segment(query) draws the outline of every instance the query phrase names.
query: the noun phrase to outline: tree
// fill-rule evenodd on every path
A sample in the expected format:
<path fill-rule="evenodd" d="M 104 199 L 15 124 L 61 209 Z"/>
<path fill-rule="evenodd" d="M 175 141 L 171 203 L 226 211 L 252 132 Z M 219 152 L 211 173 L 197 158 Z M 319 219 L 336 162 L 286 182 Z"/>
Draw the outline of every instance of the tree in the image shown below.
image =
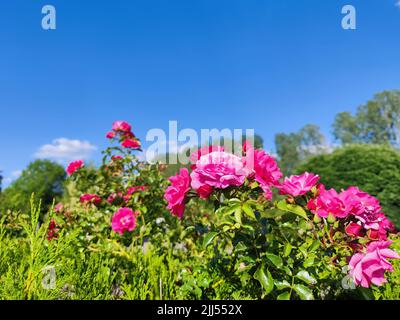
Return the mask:
<path fill-rule="evenodd" d="M 364 105 L 360 106 L 354 116 L 347 112 L 339 113 L 336 117 L 333 126 L 333 133 L 336 139 L 343 144 L 356 143 L 362 143 L 383 144 L 388 143 L 397 146 L 400 142 L 400 93 L 399 89 L 394 91 L 386 91 L 376 94 L 373 99 L 369 101 Z"/>
<path fill-rule="evenodd" d="M 63 193 L 63 185 L 66 175 L 64 168 L 58 164 L 48 160 L 36 160 L 30 164 L 22 173 L 20 177 L 16 180 L 7 188 L 3 191 L 0 197 L 0 213 L 2 213 L 9 209 L 15 211 L 21 210 L 28 213 L 31 194 L 35 193 L 36 199 L 41 199 L 43 211 L 46 211 L 52 204 L 54 199 L 59 199 Z"/>
<path fill-rule="evenodd" d="M 313 157 L 308 160 L 297 168 L 295 172 L 300 173 L 306 171 L 315 173 L 320 175 L 322 183 L 328 188 L 335 188 L 338 192 L 342 189 L 346 189 L 350 186 L 357 186 L 362 190 L 367 192 L 377 197 L 382 204 L 383 210 L 396 226 L 400 230 L 400 201 L 399 197 L 400 185 L 400 152 L 392 147 L 387 145 L 376 145 L 354 144 L 337 149 L 332 153 Z"/>
<path fill-rule="evenodd" d="M 0 195 L 2 191 L 2 182 L 3 180 L 2 171 L 0 171 Z"/>
<path fill-rule="evenodd" d="M 275 136 L 275 144 L 280 167 L 285 174 L 289 174 L 293 172 L 294 168 L 302 161 L 313 155 L 325 153 L 328 147 L 324 135 L 320 132 L 320 128 L 316 125 L 308 124 L 302 128 L 299 132 L 287 134 L 283 133 L 280 133 Z"/>

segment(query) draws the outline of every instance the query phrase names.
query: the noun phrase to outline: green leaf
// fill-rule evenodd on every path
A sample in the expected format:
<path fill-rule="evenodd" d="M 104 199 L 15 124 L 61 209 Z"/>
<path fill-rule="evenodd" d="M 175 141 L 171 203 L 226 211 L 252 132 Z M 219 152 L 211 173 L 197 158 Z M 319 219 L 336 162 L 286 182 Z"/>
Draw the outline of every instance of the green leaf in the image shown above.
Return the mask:
<path fill-rule="evenodd" d="M 314 257 L 310 257 L 306 259 L 303 263 L 303 267 L 306 268 L 310 267 L 315 264 L 314 263 L 315 258 Z"/>
<path fill-rule="evenodd" d="M 236 198 L 232 198 L 227 201 L 230 203 L 237 204 L 241 203 L 240 199 Z"/>
<path fill-rule="evenodd" d="M 264 289 L 265 291 L 265 295 L 267 295 L 273 290 L 274 286 L 274 281 L 272 277 L 272 276 L 268 270 L 267 269 L 265 274 L 264 270 L 264 266 L 262 266 L 255 272 L 254 277 L 254 279 L 258 280 Z"/>
<path fill-rule="evenodd" d="M 244 211 L 246 215 L 253 219 L 256 219 L 254 212 L 250 205 L 248 203 L 244 203 L 242 206 L 242 210 Z"/>
<path fill-rule="evenodd" d="M 297 278 L 303 281 L 308 284 L 315 284 L 317 282 L 315 278 L 308 273 L 307 271 L 303 270 L 301 271 L 299 271 L 296 275 Z"/>
<path fill-rule="evenodd" d="M 321 241 L 319 240 L 315 240 L 311 245 L 309 249 L 310 252 L 312 252 L 318 249 L 321 243 Z"/>
<path fill-rule="evenodd" d="M 229 215 L 236 211 L 236 210 L 240 208 L 240 204 L 238 204 L 236 203 L 231 206 L 227 207 L 224 208 L 222 212 L 223 212 L 224 215 Z"/>
<path fill-rule="evenodd" d="M 194 226 L 190 226 L 186 228 L 182 233 L 180 237 L 182 239 L 183 239 L 188 235 L 194 231 L 195 231 L 195 227 Z"/>
<path fill-rule="evenodd" d="M 290 243 L 286 243 L 284 247 L 284 257 L 285 257 L 289 256 L 293 247 Z"/>
<path fill-rule="evenodd" d="M 209 245 L 218 234 L 217 232 L 211 232 L 209 233 L 204 237 L 203 246 L 206 247 Z"/>
<path fill-rule="evenodd" d="M 277 268 L 282 268 L 283 266 L 283 262 L 281 258 L 281 257 L 278 256 L 270 253 L 267 253 L 266 256 Z"/>
<path fill-rule="evenodd" d="M 290 300 L 290 292 L 284 292 L 280 294 L 277 298 L 277 300 Z"/>
<path fill-rule="evenodd" d="M 280 290 L 287 288 L 290 288 L 291 286 L 291 284 L 287 281 L 286 280 L 280 281 L 275 280 L 274 283 L 277 289 Z"/>
<path fill-rule="evenodd" d="M 314 298 L 313 294 L 311 290 L 305 286 L 303 285 L 297 284 L 293 286 L 293 288 L 299 296 L 301 300 L 313 300 Z"/>
<path fill-rule="evenodd" d="M 242 211 L 240 207 L 238 208 L 237 208 L 234 215 L 235 219 L 235 221 L 241 225 L 242 223 Z"/>
<path fill-rule="evenodd" d="M 305 210 L 300 206 L 299 205 L 287 204 L 285 200 L 281 200 L 276 205 L 279 210 L 284 211 L 290 212 L 295 214 L 303 218 L 308 220 L 307 214 Z"/>

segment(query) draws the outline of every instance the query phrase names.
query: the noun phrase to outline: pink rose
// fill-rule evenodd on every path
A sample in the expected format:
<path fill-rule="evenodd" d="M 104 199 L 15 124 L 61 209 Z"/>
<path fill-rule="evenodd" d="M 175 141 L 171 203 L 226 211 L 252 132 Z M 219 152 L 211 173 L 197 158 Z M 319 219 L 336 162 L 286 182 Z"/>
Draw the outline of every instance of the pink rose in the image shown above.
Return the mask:
<path fill-rule="evenodd" d="M 71 175 L 84 166 L 84 164 L 83 160 L 78 160 L 70 163 L 66 169 L 67 174 L 71 176 Z"/>
<path fill-rule="evenodd" d="M 300 175 L 293 175 L 289 177 L 286 177 L 282 185 L 278 187 L 280 190 L 280 194 L 287 195 L 287 194 L 295 197 L 303 195 L 307 193 L 315 186 L 319 179 L 319 176 L 312 173 L 306 172 Z"/>
<path fill-rule="evenodd" d="M 213 187 L 212 187 L 208 185 L 202 185 L 201 187 L 196 190 L 201 199 L 205 199 L 209 198 L 211 194 L 212 194 L 214 190 Z"/>
<path fill-rule="evenodd" d="M 361 231 L 362 227 L 361 225 L 353 222 L 352 222 L 346 226 L 345 229 L 346 234 L 350 235 L 351 236 L 356 237 L 360 236 Z"/>
<path fill-rule="evenodd" d="M 349 263 L 350 270 L 350 274 L 356 284 L 366 288 L 370 287 L 373 284 L 379 286 L 388 281 L 384 277 L 385 271 L 393 271 L 393 267 L 387 259 L 399 259 L 400 257 L 396 252 L 388 248 L 392 242 L 390 241 L 376 241 L 369 244 L 367 247 L 366 253 L 357 253 L 353 255 Z"/>
<path fill-rule="evenodd" d="M 382 211 L 379 201 L 374 197 L 356 187 L 350 187 L 346 190 L 341 192 L 340 197 L 345 204 L 350 214 L 352 214 L 355 218 L 367 232 L 367 235 L 374 240 L 386 240 L 387 236 L 387 232 L 390 232 L 394 230 L 394 226 L 387 218 Z"/>
<path fill-rule="evenodd" d="M 123 157 L 119 155 L 115 156 L 112 156 L 111 159 L 112 161 L 116 161 L 124 159 L 123 158 Z"/>
<path fill-rule="evenodd" d="M 57 203 L 59 204 L 55 205 L 54 210 L 56 213 L 61 213 L 64 209 L 64 207 L 62 203 Z"/>
<path fill-rule="evenodd" d="M 126 193 L 123 197 L 123 198 L 125 201 L 129 201 L 132 195 L 133 194 L 138 191 L 143 191 L 147 188 L 144 186 L 136 186 L 132 187 L 129 187 L 126 192 Z"/>
<path fill-rule="evenodd" d="M 307 207 L 313 212 L 317 214 L 321 217 L 327 218 L 331 214 L 338 218 L 344 218 L 348 216 L 349 212 L 344 203 L 337 192 L 333 189 L 326 190 L 323 185 L 318 185 L 319 193 L 316 199 L 312 199 L 308 202 Z"/>
<path fill-rule="evenodd" d="M 115 192 L 111 194 L 110 195 L 107 199 L 107 202 L 110 204 L 114 204 L 120 202 L 121 202 L 122 198 L 123 198 L 123 194 L 121 192 L 115 193 Z"/>
<path fill-rule="evenodd" d="M 379 230 L 379 221 L 376 219 L 381 212 L 381 207 L 379 201 L 374 197 L 365 192 L 362 191 L 356 187 L 351 186 L 340 194 L 341 199 L 345 202 L 348 208 L 350 213 L 354 215 L 362 224 L 365 229 L 371 229 Z"/>
<path fill-rule="evenodd" d="M 172 185 L 167 188 L 163 197 L 167 200 L 168 204 L 167 208 L 171 211 L 172 214 L 180 218 L 182 218 L 185 208 L 185 200 L 186 194 L 190 189 L 190 180 L 189 171 L 185 168 L 181 168 L 179 173 L 174 176 L 170 177 L 169 180 Z"/>
<path fill-rule="evenodd" d="M 189 158 L 191 164 L 191 169 L 195 169 L 196 165 L 195 165 L 198 160 L 203 156 L 209 154 L 209 153 L 218 151 L 222 152 L 224 151 L 224 147 L 222 146 L 204 146 L 191 154 Z"/>
<path fill-rule="evenodd" d="M 111 131 L 106 134 L 106 138 L 110 139 L 114 138 L 116 134 L 115 133 L 114 131 Z"/>
<path fill-rule="evenodd" d="M 48 227 L 47 234 L 47 240 L 50 241 L 58 238 L 59 227 L 54 219 L 51 219 L 51 220 Z"/>
<path fill-rule="evenodd" d="M 140 212 L 138 211 L 134 212 L 129 208 L 120 208 L 114 215 L 112 219 L 112 230 L 117 233 L 121 235 L 126 231 L 133 231 L 136 227 L 136 219 L 138 215 L 139 217 Z"/>
<path fill-rule="evenodd" d="M 85 194 L 80 197 L 80 202 L 83 203 L 91 203 L 95 205 L 97 205 L 101 202 L 101 198 L 98 195 L 94 194 Z"/>
<path fill-rule="evenodd" d="M 125 139 L 121 144 L 124 148 L 139 149 L 141 146 L 140 142 L 137 140 L 129 139 Z"/>
<path fill-rule="evenodd" d="M 225 152 L 215 151 L 203 156 L 197 161 L 195 170 L 191 172 L 192 184 L 192 188 L 197 190 L 206 185 L 220 189 L 224 189 L 230 186 L 239 186 L 243 184 L 249 172 L 245 167 L 240 157 Z"/>
<path fill-rule="evenodd" d="M 266 199 L 272 199 L 272 192 L 269 187 L 275 186 L 279 186 L 282 174 L 274 158 L 267 153 L 263 150 L 254 150 L 250 143 L 245 145 L 246 152 L 246 156 L 244 159 L 245 164 L 247 169 L 252 171 L 251 175 L 260 185 L 264 192 Z"/>
<path fill-rule="evenodd" d="M 112 130 L 116 132 L 122 132 L 127 133 L 131 131 L 131 125 L 125 121 L 115 121 L 112 126 Z"/>

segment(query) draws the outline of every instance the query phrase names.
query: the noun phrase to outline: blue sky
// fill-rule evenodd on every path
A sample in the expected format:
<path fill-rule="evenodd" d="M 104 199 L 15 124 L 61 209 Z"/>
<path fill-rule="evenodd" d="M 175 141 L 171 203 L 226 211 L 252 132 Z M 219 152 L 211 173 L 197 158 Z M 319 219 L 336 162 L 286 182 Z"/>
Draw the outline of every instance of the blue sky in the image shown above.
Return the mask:
<path fill-rule="evenodd" d="M 150 128 L 168 128 L 168 120 L 177 120 L 180 128 L 252 128 L 264 138 L 266 149 L 273 149 L 273 139 L 276 132 L 293 132 L 308 123 L 318 124 L 329 138 L 332 123 L 336 112 L 353 111 L 380 90 L 400 88 L 400 7 L 396 7 L 396 0 L 301 0 L 200 0 L 115 0 L 101 1 L 55 0 L 10 0 L 0 2 L 0 151 L 0 167 L 9 182 L 30 162 L 44 145 L 59 144 L 44 148 L 48 153 L 65 151 L 65 156 L 73 158 L 83 152 L 91 159 L 97 159 L 99 152 L 107 143 L 104 135 L 114 120 L 125 119 L 132 123 L 136 135 L 143 139 Z M 46 4 L 53 4 L 57 11 L 57 30 L 44 31 L 41 27 L 41 8 Z M 341 8 L 347 3 L 357 8 L 357 30 L 342 30 L 341 25 Z"/>

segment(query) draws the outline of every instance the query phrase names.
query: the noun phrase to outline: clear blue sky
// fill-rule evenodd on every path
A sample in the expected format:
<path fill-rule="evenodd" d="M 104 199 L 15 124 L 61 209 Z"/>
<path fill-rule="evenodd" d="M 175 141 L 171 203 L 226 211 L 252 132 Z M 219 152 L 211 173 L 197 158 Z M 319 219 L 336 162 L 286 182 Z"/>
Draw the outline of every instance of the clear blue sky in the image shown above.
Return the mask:
<path fill-rule="evenodd" d="M 272 149 L 274 133 L 295 131 L 308 123 L 316 123 L 329 137 L 335 113 L 346 110 L 353 111 L 380 90 L 400 88 L 400 8 L 395 5 L 397 0 L 301 0 L 140 0 L 87 1 L 77 0 L 9 0 L 0 2 L 0 151 L 0 167 L 8 181 L 30 162 L 40 147 L 58 138 L 86 140 L 100 149 L 107 144 L 104 134 L 114 120 L 125 119 L 132 123 L 136 134 L 143 139 L 150 128 L 167 128 L 169 120 L 177 120 L 181 128 L 253 128 L 264 138 L 266 149 Z M 341 29 L 341 7 L 350 3 L 357 8 L 357 30 L 351 31 Z M 46 31 L 41 28 L 41 7 L 46 4 L 55 5 L 57 12 L 57 30 Z M 98 152 L 94 152 L 91 159 L 96 159 Z"/>

